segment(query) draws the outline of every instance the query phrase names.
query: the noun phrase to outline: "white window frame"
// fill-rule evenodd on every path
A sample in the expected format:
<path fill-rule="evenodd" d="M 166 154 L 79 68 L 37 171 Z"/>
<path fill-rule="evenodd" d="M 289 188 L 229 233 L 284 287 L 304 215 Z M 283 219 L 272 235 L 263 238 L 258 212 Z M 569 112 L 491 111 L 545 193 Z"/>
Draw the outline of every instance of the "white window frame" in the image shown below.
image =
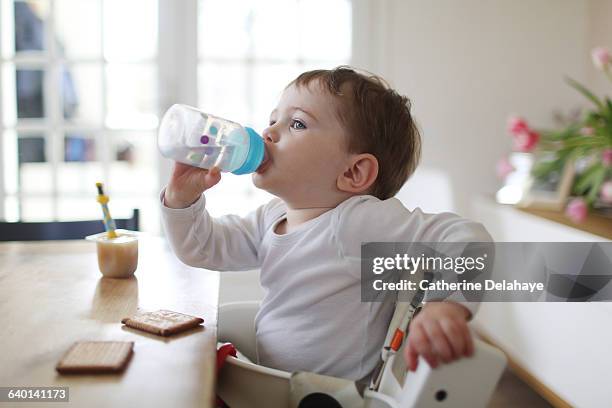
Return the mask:
<path fill-rule="evenodd" d="M 197 107 L 198 97 L 197 77 L 198 59 L 198 0 L 159 0 L 158 72 L 159 90 L 159 118 L 173 104 L 178 102 Z M 172 167 L 172 162 L 159 156 L 158 169 L 159 191 L 165 186 L 171 175 Z"/>
<path fill-rule="evenodd" d="M 48 0 L 48 12 L 45 16 L 44 42 L 45 48 L 39 55 L 14 55 L 9 58 L 4 58 L 2 46 L 4 41 L 0 41 L 0 70 L 4 70 L 7 64 L 14 65 L 15 70 L 24 68 L 41 69 L 44 73 L 44 119 L 18 119 L 15 126 L 5 126 L 4 115 L 4 104 L 0 100 L 0 169 L 0 219 L 6 219 L 5 203 L 9 196 L 16 196 L 19 203 L 23 197 L 34 198 L 38 197 L 51 198 L 53 206 L 52 210 L 53 218 L 57 218 L 60 193 L 58 183 L 58 164 L 64 161 L 63 143 L 67 131 L 84 131 L 90 134 L 96 145 L 96 162 L 101 163 L 103 179 L 108 180 L 110 166 L 113 161 L 112 155 L 108 153 L 108 137 L 101 136 L 133 131 L 153 131 L 154 129 L 137 129 L 109 128 L 105 120 L 107 113 L 107 74 L 106 69 L 109 63 L 102 55 L 97 58 L 66 58 L 58 55 L 56 42 L 55 19 L 55 10 L 56 0 Z M 8 152 L 5 143 L 4 134 L 6 130 L 16 131 L 17 136 L 23 132 L 35 132 L 43 135 L 45 142 L 45 156 L 53 174 L 52 179 L 51 193 L 24 193 L 18 188 L 15 195 L 7 192 L 7 177 L 18 177 L 18 164 L 8 173 L 4 172 L 6 167 L 5 158 L 10 157 L 17 164 L 17 139 Z M 64 119 L 62 111 L 61 79 L 62 67 L 83 63 L 92 64 L 99 68 L 102 93 L 100 122 L 94 125 L 72 124 Z M 160 62 L 170 60 L 159 53 L 160 48 L 157 57 L 151 60 L 134 61 L 135 64 L 152 64 L 161 71 Z M 2 14 L 9 10 L 12 11 L 12 1 L 8 1 L 6 8 L 0 6 L 0 21 L 7 16 Z M 103 0 L 99 0 L 100 21 L 104 19 Z M 167 17 L 158 10 L 159 28 Z M 104 49 L 104 36 L 101 32 L 99 47 L 102 53 Z M 3 80 L 0 80 L 0 98 L 4 97 Z M 160 0 L 158 6 L 171 4 L 170 0 Z M 74 197 L 84 197 L 84 195 L 75 193 Z M 101 21 L 101 30 L 105 24 Z M 183 1 L 175 3 L 182 5 Z M 18 218 L 23 218 L 21 212 Z M 186 0 L 186 4 L 193 0 Z"/>
<path fill-rule="evenodd" d="M 158 72 L 158 117 L 160 118 L 168 107 L 177 102 L 198 106 L 198 67 L 200 62 L 198 52 L 198 0 L 158 0 L 158 51 L 156 60 Z M 387 71 L 381 66 L 388 58 L 387 47 L 382 46 L 389 31 L 382 32 L 389 20 L 389 0 L 352 0 L 352 46 L 350 63 L 383 74 Z M 65 131 L 58 126 L 64 120 L 58 107 L 45 106 L 48 124 L 41 129 L 48 139 L 48 132 L 54 132 L 55 136 L 46 141 L 47 159 L 55 163 L 62 158 L 61 140 L 57 135 Z M 157 173 L 159 190 L 165 186 L 171 174 L 172 163 L 158 155 Z M 50 29 L 45 30 L 47 51 L 51 55 L 55 55 L 53 36 L 54 18 L 54 0 L 50 0 L 50 7 L 46 22 Z M 52 81 L 49 75 L 45 75 L 46 101 L 59 100 L 59 81 Z M 4 220 L 5 186 L 4 165 L 0 167 L 0 218 Z M 52 65 L 51 74 L 58 78 L 63 59 L 55 58 L 50 62 Z M 20 57 L 14 62 L 25 63 L 47 63 L 44 57 L 32 60 L 27 57 Z M 57 206 L 57 182 L 54 176 L 53 197 Z M 0 146 L 0 158 L 4 159 L 4 142 Z M 106 101 L 102 100 L 103 114 L 106 115 Z M 14 130 L 33 130 L 25 125 Z M 0 134 L 4 133 L 5 127 L 3 121 L 0 125 Z M 4 67 L 4 63 L 13 61 L 1 60 L 0 69 Z M 102 139 L 96 136 L 96 144 L 102 143 Z M 102 81 L 106 81 L 103 64 Z M 0 80 L 0 96 L 3 91 L 2 84 Z M 0 57 L 2 54 L 2 44 L 0 40 Z M 108 172 L 108 163 L 102 167 Z M 0 102 L 0 119 L 3 107 Z M 71 58 L 71 62 L 82 62 Z M 98 160 L 109 160 L 108 156 Z M 371 49 L 378 50 L 374 55 Z M 88 58 L 87 62 L 95 62 Z M 0 7 L 0 20 L 2 11 Z"/>
<path fill-rule="evenodd" d="M 159 12 L 160 20 L 159 52 L 160 86 L 160 115 L 172 104 L 178 102 L 198 106 L 199 101 L 198 88 L 198 68 L 203 61 L 218 62 L 224 59 L 208 58 L 204 59 L 199 57 L 198 36 L 198 12 L 199 0 L 182 0 L 178 2 L 170 0 L 160 0 Z M 376 0 L 352 0 L 352 24 L 363 23 L 377 6 L 369 3 Z M 167 182 L 171 175 L 172 166 L 170 160 L 160 160 L 159 170 L 160 190 Z M 369 59 L 369 55 L 362 58 L 356 47 L 356 40 L 361 41 L 369 36 L 360 34 L 358 29 L 353 28 L 351 59 L 348 63 L 353 63 L 355 56 L 363 60 Z M 299 65 L 310 62 L 301 58 L 293 61 L 257 59 L 256 63 L 273 62 L 292 62 Z M 242 60 L 232 60 L 232 62 L 242 62 L 246 66 L 256 64 L 252 56 Z M 245 96 L 252 107 L 252 95 Z M 371 32 L 376 28 L 368 27 Z"/>

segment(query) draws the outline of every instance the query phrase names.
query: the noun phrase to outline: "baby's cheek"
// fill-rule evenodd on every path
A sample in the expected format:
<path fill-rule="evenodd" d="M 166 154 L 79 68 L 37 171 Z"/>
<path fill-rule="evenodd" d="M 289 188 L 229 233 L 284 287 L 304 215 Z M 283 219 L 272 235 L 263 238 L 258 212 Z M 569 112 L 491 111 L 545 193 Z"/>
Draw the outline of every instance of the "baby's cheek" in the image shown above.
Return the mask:
<path fill-rule="evenodd" d="M 320 165 L 320 158 L 316 155 L 311 155 L 304 151 L 297 151 L 285 156 L 279 161 L 279 167 L 285 170 L 284 171 L 293 175 L 301 175 L 305 173 L 315 173 Z"/>
<path fill-rule="evenodd" d="M 305 182 L 309 184 L 315 184 L 326 183 L 328 179 L 336 179 L 340 161 L 338 155 L 335 150 L 325 145 L 311 143 L 313 144 L 303 144 L 299 146 L 292 146 L 293 148 L 284 152 L 278 151 L 277 161 L 278 167 L 288 179 Z"/>

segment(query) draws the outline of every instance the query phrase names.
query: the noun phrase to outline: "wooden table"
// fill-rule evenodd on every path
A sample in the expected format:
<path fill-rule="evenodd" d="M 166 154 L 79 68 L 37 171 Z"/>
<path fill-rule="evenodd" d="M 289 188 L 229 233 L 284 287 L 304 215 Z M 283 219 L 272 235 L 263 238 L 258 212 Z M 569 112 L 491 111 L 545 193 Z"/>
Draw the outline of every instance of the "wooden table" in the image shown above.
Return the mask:
<path fill-rule="evenodd" d="M 139 244 L 139 262 L 135 277 L 128 279 L 104 279 L 98 270 L 95 244 L 83 241 L 0 242 L 0 387 L 27 386 L 69 387 L 69 403 L 25 403 L 13 404 L 21 407 L 30 406 L 110 407 L 127 406 L 168 407 L 213 407 L 217 309 L 219 273 L 188 267 L 180 263 L 163 240 L 156 237 L 143 237 Z M 134 356 L 123 374 L 63 376 L 55 372 L 55 365 L 72 344 L 80 340 L 134 341 Z M 119 320 L 140 310 L 156 310 L 162 308 L 203 317 L 205 327 L 167 338 L 151 335 L 122 326 Z M 0 402 L 0 407 L 12 405 Z"/>

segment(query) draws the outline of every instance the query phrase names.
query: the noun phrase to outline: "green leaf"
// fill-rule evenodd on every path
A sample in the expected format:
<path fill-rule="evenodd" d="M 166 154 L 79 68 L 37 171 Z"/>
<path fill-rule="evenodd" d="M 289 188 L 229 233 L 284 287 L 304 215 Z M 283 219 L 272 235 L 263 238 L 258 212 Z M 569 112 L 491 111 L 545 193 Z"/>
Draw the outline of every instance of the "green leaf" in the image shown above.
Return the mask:
<path fill-rule="evenodd" d="M 610 138 L 612 138 L 612 101 L 607 96 L 605 100 L 607 108 L 607 112 L 605 112 L 603 120 L 604 120 L 607 129 L 607 133 Z"/>
<path fill-rule="evenodd" d="M 587 196 L 587 200 L 592 203 L 596 198 L 601 186 L 604 182 L 607 168 L 601 166 L 598 170 L 593 177 L 593 179 L 590 190 Z"/>
<path fill-rule="evenodd" d="M 586 193 L 591 185 L 595 179 L 597 175 L 597 171 L 601 169 L 604 166 L 600 163 L 595 163 L 589 167 L 589 168 L 579 175 L 575 183 L 573 189 L 574 193 L 578 195 L 582 195 Z"/>
<path fill-rule="evenodd" d="M 563 160 L 559 158 L 553 160 L 547 161 L 539 162 L 535 164 L 532 170 L 532 174 L 535 178 L 540 179 L 552 172 L 562 167 Z"/>
<path fill-rule="evenodd" d="M 588 99 L 592 101 L 601 111 L 604 111 L 604 104 L 595 95 L 582 85 L 576 81 L 566 76 L 566 82 L 581 93 Z"/>

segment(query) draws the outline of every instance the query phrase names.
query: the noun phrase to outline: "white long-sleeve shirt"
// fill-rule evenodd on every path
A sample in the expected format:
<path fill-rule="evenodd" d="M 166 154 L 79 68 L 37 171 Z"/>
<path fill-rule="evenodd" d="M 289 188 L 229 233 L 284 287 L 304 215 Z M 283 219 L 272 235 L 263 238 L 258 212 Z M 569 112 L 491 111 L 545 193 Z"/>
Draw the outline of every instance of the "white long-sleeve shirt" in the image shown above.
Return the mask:
<path fill-rule="evenodd" d="M 163 205 L 163 190 L 161 200 L 163 226 L 171 246 L 179 259 L 188 265 L 221 271 L 234 271 L 261 268 L 260 279 L 265 295 L 256 318 L 257 364 L 292 372 L 307 371 L 355 380 L 361 379 L 370 374 L 376 364 L 394 308 L 393 298 L 383 302 L 361 302 L 361 275 L 360 252 L 362 242 L 484 242 L 492 240 L 482 225 L 450 213 L 426 214 L 419 209 L 407 210 L 397 198 L 382 200 L 369 195 L 355 196 L 346 200 L 334 208 L 282 235 L 274 232 L 275 227 L 286 215 L 286 207 L 282 200 L 274 199 L 244 217 L 228 215 L 213 219 L 206 210 L 204 195 L 187 209 L 172 209 Z M 473 312 L 475 305 L 466 304 Z"/>

